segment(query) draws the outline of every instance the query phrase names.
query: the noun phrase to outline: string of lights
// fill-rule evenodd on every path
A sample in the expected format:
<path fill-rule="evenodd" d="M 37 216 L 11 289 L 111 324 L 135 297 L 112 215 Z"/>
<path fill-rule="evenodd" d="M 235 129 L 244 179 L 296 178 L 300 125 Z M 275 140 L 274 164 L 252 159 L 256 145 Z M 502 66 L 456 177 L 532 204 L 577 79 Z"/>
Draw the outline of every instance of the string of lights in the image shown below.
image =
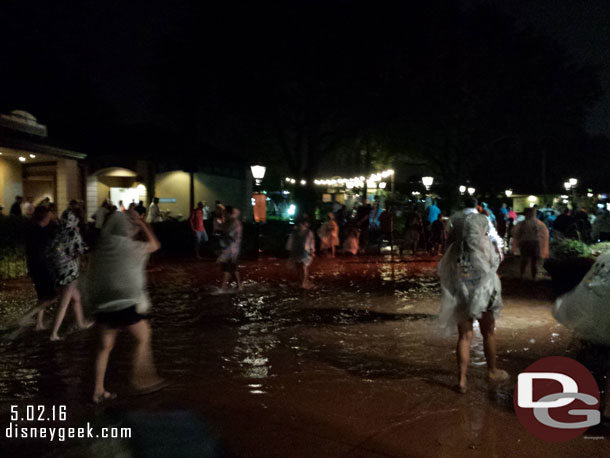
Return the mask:
<path fill-rule="evenodd" d="M 360 176 L 348 178 L 338 177 L 319 179 L 314 179 L 313 181 L 315 185 L 322 186 L 345 187 L 349 189 L 356 187 L 364 187 L 366 183 L 366 187 L 377 187 L 378 182 L 381 189 L 385 188 L 386 183 L 383 180 L 390 177 L 395 173 L 393 169 L 389 169 L 381 172 L 372 174 L 368 177 Z M 291 177 L 284 178 L 287 183 L 294 184 L 298 182 L 302 185 L 306 185 L 307 181 L 303 179 L 298 180 Z"/>

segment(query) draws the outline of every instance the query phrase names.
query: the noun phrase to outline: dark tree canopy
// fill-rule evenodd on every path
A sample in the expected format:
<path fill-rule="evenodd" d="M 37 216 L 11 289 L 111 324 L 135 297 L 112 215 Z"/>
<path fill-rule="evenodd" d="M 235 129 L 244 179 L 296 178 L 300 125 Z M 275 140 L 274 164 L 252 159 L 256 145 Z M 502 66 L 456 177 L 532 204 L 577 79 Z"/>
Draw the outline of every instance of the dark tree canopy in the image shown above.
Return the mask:
<path fill-rule="evenodd" d="M 22 37 L 18 47 L 7 49 L 3 60 L 16 71 L 2 74 L 3 85 L 20 89 L 1 94 L 0 109 L 27 108 L 51 125 L 50 132 L 73 139 L 87 152 L 103 154 L 129 136 L 130 149 L 146 148 L 146 154 L 163 156 L 172 145 L 176 153 L 205 160 L 207 151 L 233 151 L 249 161 L 262 161 L 285 174 L 308 179 L 331 169 L 333 161 L 349 169 L 366 169 L 370 160 L 378 164 L 425 164 L 445 192 L 452 192 L 467 179 L 483 191 L 495 192 L 511 185 L 530 191 L 554 190 L 572 171 L 584 174 L 582 157 L 606 157 L 608 142 L 588 137 L 583 127 L 588 110 L 601 93 L 595 68 L 577 66 L 558 44 L 531 31 L 518 29 L 511 18 L 488 7 L 464 10 L 454 1 L 384 2 L 300 0 L 289 2 L 208 3 L 179 2 L 171 8 L 160 2 L 135 2 L 116 14 L 116 6 L 99 7 L 85 1 L 77 8 L 68 8 L 68 1 L 40 4 L 40 14 L 31 14 L 31 2 L 6 2 L 2 22 L 9 33 Z M 33 32 L 19 35 L 24 28 Z"/>

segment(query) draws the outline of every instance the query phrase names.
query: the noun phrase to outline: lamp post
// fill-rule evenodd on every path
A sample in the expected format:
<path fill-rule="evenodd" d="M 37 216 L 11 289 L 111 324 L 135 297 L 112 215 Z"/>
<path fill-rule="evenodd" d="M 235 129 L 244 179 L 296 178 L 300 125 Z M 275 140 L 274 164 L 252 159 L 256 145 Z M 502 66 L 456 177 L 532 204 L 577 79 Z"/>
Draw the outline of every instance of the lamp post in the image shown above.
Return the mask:
<path fill-rule="evenodd" d="M 572 210 L 576 210 L 576 186 L 578 182 L 579 181 L 575 178 L 569 178 L 568 181 L 564 182 L 564 187 L 566 190 L 566 192 L 572 191 L 571 196 L 572 194 Z"/>
<path fill-rule="evenodd" d="M 507 198 L 510 198 L 513 192 L 512 189 L 507 189 L 506 191 L 505 189 L 505 194 Z"/>
<path fill-rule="evenodd" d="M 459 187 L 459 191 L 461 195 L 465 195 L 464 194 L 466 191 L 466 186 L 462 185 L 460 186 Z"/>
<path fill-rule="evenodd" d="M 473 187 L 468 187 L 467 190 L 470 196 L 473 196 L 475 192 L 475 188 Z"/>
<path fill-rule="evenodd" d="M 433 183 L 434 179 L 433 177 L 429 176 L 426 176 L 422 177 L 422 182 L 424 185 L 427 191 L 429 190 Z"/>
<path fill-rule="evenodd" d="M 250 166 L 252 175 L 255 180 L 255 184 L 257 188 L 261 186 L 260 185 L 265 175 L 266 169 L 266 167 L 261 165 L 252 165 L 251 168 Z"/>
<path fill-rule="evenodd" d="M 255 181 L 255 187 L 256 191 L 254 194 L 255 197 L 260 194 L 260 186 L 265 175 L 266 167 L 261 165 L 251 165 L 251 171 L 252 175 Z M 257 259 L 261 251 L 261 245 L 260 241 L 261 237 L 260 224 L 260 217 L 258 222 L 256 216 L 254 217 L 255 223 L 257 229 L 256 244 L 256 254 Z M 256 207 L 257 203 L 255 199 L 255 205 L 254 209 L 256 212 Z"/>

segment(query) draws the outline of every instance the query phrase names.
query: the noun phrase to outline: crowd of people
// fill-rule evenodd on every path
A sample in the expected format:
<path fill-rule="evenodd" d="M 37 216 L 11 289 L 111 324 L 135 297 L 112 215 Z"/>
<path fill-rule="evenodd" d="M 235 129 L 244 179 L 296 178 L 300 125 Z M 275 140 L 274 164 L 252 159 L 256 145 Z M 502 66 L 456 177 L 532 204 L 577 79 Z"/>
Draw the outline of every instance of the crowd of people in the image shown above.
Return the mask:
<path fill-rule="evenodd" d="M 135 345 L 131 379 L 131 385 L 136 393 L 154 392 L 167 384 L 157 373 L 153 362 L 150 326 L 147 319 L 150 303 L 146 285 L 146 266 L 149 256 L 161 247 L 150 223 L 159 222 L 158 199 L 154 197 L 148 210 L 142 204 L 131 203 L 126 209 L 120 201 L 116 206 L 106 199 L 92 216 L 94 223 L 87 226 L 80 203 L 73 200 L 58 218 L 55 205 L 47 198 L 27 212 L 18 213 L 15 205 L 11 216 L 31 218 L 26 239 L 26 253 L 28 273 L 35 287 L 38 302 L 18 321 L 21 327 L 27 326 L 35 317 L 35 330 L 46 330 L 44 314 L 51 305 L 58 304 L 50 335 L 50 341 L 61 340 L 60 330 L 68 308 L 73 307 L 77 329 L 86 329 L 97 323 L 99 342 L 95 365 L 95 381 L 92 400 L 95 404 L 114 399 L 117 395 L 106 390 L 104 383 L 108 360 L 119 330 L 126 329 L 134 337 Z M 233 278 L 241 290 L 241 280 L 237 266 L 241 245 L 242 227 L 239 210 L 217 202 L 213 213 L 201 201 L 193 211 L 189 221 L 195 236 L 197 256 L 200 245 L 208 240 L 206 225 L 210 217 L 209 228 L 220 249 L 218 259 L 223 271 L 222 285 L 218 292 L 224 292 Z M 84 317 L 83 302 L 87 304 L 93 322 Z M 85 271 L 81 273 L 81 265 L 87 265 Z M 16 202 L 21 208 L 22 202 L 19 198 Z"/>
<path fill-rule="evenodd" d="M 465 393 L 467 389 L 467 372 L 474 320 L 478 320 L 483 339 L 489 379 L 493 382 L 505 380 L 509 375 L 496 366 L 495 322 L 503 306 L 500 280 L 496 272 L 505 255 L 510 251 L 521 256 L 520 270 L 522 278 L 530 265 L 532 278 L 536 278 L 539 260 L 548 257 L 550 238 L 574 237 L 607 240 L 610 235 L 610 215 L 603 210 L 592 222 L 584 211 L 575 212 L 563 211 L 554 218 L 535 207 L 526 208 L 520 216 L 504 203 L 495 214 L 488 205 L 470 197 L 465 199 L 464 208 L 449 218 L 445 217 L 435 201 L 431 200 L 425 208 L 408 207 L 401 209 L 402 227 L 396 228 L 397 214 L 390 204 L 383 209 L 378 201 L 362 204 L 349 215 L 344 205 L 328 215 L 314 233 L 311 222 L 305 215 L 297 220 L 286 244 L 299 287 L 311 289 L 309 270 L 317 252 L 333 257 L 339 252 L 352 255 L 370 252 L 369 245 L 380 250 L 385 241 L 415 252 L 422 250 L 433 255 L 442 254 L 439 266 L 442 297 L 440 323 L 447 328 L 457 328 L 458 392 Z M 119 330 L 127 329 L 135 339 L 135 353 L 131 382 L 136 392 L 150 392 L 164 387 L 167 383 L 156 373 L 151 347 L 151 330 L 147 318 L 150 307 L 146 284 L 146 266 L 149 256 L 161 247 L 150 224 L 164 220 L 155 197 L 147 209 L 132 202 L 127 208 L 104 201 L 92 217 L 94 223 L 90 229 L 85 223 L 80 204 L 74 200 L 58 218 L 55 206 L 47 199 L 35 206 L 25 206 L 19 197 L 11 211 L 14 216 L 32 218 L 27 240 L 27 262 L 29 275 L 34 283 L 38 301 L 22 319 L 22 324 L 36 316 L 36 330 L 45 329 L 44 312 L 52 303 L 58 305 L 50 336 L 51 341 L 62 339 L 59 333 L 68 308 L 72 305 L 78 329 L 86 329 L 94 323 L 84 317 L 83 302 L 88 304 L 99 330 L 99 345 L 95 365 L 95 383 L 92 400 L 97 403 L 113 399 L 115 394 L 106 390 L 104 383 L 107 364 Z M 202 246 L 212 244 L 222 271 L 221 285 L 214 293 L 226 293 L 234 279 L 238 291 L 243 288 L 238 265 L 243 234 L 240 210 L 216 201 L 213 211 L 202 200 L 191 211 L 188 223 L 192 233 L 194 256 L 200 259 Z M 88 252 L 89 263 L 85 273 L 81 275 L 81 258 Z"/>

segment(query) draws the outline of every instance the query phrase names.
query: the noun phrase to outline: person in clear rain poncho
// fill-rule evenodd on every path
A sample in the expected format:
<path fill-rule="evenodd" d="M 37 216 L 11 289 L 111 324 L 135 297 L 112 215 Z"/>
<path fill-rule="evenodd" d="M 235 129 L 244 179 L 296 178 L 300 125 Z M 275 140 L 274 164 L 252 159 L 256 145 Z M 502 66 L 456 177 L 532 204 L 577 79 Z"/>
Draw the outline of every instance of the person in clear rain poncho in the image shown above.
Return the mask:
<path fill-rule="evenodd" d="M 502 242 L 488 218 L 476 211 L 476 199 L 468 198 L 465 203 L 465 209 L 457 213 L 450 219 L 448 231 L 448 249 L 439 263 L 442 297 L 442 305 L 439 319 L 442 326 L 446 328 L 457 326 L 459 335 L 456 352 L 459 372 L 457 390 L 462 393 L 466 392 L 467 371 L 470 355 L 470 348 L 473 335 L 473 321 L 478 320 L 483 338 L 488 371 L 488 378 L 492 381 L 499 381 L 508 378 L 508 374 L 496 367 L 495 321 L 498 317 L 502 306 L 500 280 L 496 272 L 502 259 Z"/>

